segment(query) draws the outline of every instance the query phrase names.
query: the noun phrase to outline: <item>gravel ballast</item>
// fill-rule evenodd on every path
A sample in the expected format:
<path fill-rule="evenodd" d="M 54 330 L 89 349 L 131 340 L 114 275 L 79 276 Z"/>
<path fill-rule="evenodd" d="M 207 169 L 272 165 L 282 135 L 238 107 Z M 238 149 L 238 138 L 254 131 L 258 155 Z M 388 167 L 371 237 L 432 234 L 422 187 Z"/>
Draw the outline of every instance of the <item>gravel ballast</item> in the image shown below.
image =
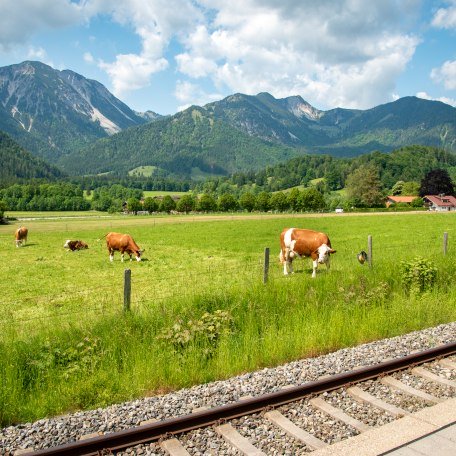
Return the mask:
<path fill-rule="evenodd" d="M 81 436 L 97 432 L 106 433 L 138 426 L 141 422 L 153 418 L 159 420 L 188 414 L 198 407 L 214 407 L 234 402 L 245 396 L 256 396 L 276 391 L 288 385 L 297 385 L 316 380 L 322 376 L 349 371 L 357 367 L 376 364 L 388 359 L 403 357 L 414 351 L 427 349 L 456 340 L 456 322 L 454 322 L 388 339 L 376 341 L 351 348 L 347 348 L 319 357 L 303 359 L 273 368 L 267 368 L 228 379 L 181 390 L 164 395 L 145 398 L 88 411 L 75 413 L 4 428 L 0 432 L 0 455 L 12 455 L 19 449 L 42 449 L 78 440 Z M 182 441 L 189 445 L 191 454 L 239 454 L 227 446 L 216 435 L 213 442 L 204 442 L 201 438 L 205 434 L 214 435 L 213 430 L 199 430 L 193 432 L 197 441 L 192 441 L 191 432 Z M 357 416 L 356 409 L 360 412 L 358 418 L 362 420 L 365 413 L 362 406 L 358 405 L 343 393 L 337 391 L 327 394 L 327 400 L 335 405 L 346 403 L 351 415 Z M 255 430 L 248 425 L 253 418 L 243 418 L 242 422 L 248 434 L 258 434 L 252 437 L 260 442 L 266 434 L 272 438 L 281 431 L 271 429 L 259 418 L 262 424 Z M 124 454 L 165 454 L 155 443 Z M 407 375 L 395 374 L 397 378 L 415 387 L 427 385 L 426 381 L 413 379 Z M 336 432 L 327 430 L 327 434 L 318 435 L 328 442 L 336 441 L 341 438 Z M 456 395 L 455 391 L 447 393 L 446 388 L 436 388 L 435 386 L 428 391 L 439 396 Z M 449 378 L 454 378 L 454 373 L 445 368 L 437 367 L 433 370 L 442 374 Z M 284 449 L 282 454 L 291 454 L 298 448 L 291 438 L 289 439 L 290 451 Z M 421 407 L 416 400 L 408 400 L 407 407 L 411 411 Z M 353 429 L 348 429 L 345 433 L 353 435 Z M 299 453 L 307 451 L 301 445 Z M 389 419 L 380 417 L 379 421 L 389 421 Z M 324 416 L 317 419 L 324 422 Z M 316 419 L 309 417 L 303 421 Z M 335 424 L 329 421 L 330 428 Z M 402 395 L 398 393 L 398 402 Z M 376 426 L 381 423 L 369 423 Z M 308 407 L 299 405 L 300 409 Z"/>

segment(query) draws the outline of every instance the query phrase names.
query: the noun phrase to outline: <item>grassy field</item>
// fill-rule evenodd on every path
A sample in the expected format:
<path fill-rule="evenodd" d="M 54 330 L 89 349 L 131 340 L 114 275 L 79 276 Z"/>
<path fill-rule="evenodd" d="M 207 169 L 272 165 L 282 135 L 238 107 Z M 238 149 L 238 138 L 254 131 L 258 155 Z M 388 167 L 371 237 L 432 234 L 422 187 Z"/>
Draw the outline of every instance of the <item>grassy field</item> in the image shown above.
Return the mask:
<path fill-rule="evenodd" d="M 90 213 L 81 218 L 28 216 L 29 220 L 0 226 L 2 278 L 0 329 L 0 421 L 4 425 L 80 409 L 89 408 L 221 378 L 248 371 L 454 320 L 456 316 L 455 267 L 456 214 L 410 214 L 311 216 L 191 216 L 165 217 L 133 216 L 95 217 Z M 285 278 L 278 262 L 279 232 L 286 226 L 306 227 L 328 233 L 336 251 L 330 272 L 320 269 L 316 279 L 311 279 L 311 263 L 308 259 L 296 262 L 294 275 Z M 406 294 L 401 278 L 401 261 L 411 261 L 418 256 L 431 261 L 438 270 L 435 288 L 423 294 Z M 103 236 L 110 231 L 129 232 L 144 250 L 144 261 L 121 263 L 118 253 L 110 264 Z M 123 313 L 123 281 L 125 268 L 131 269 L 132 283 L 131 312 Z M 373 235 L 373 269 L 358 264 L 356 253 L 367 248 L 367 235 Z M 22 248 L 15 248 L 13 232 L 20 223 L 29 227 L 29 242 Z M 90 245 L 88 251 L 68 252 L 62 247 L 66 239 L 82 239 Z M 266 246 L 271 250 L 269 282 L 263 285 L 263 259 Z M 450 236 L 448 255 L 442 256 L 443 232 Z"/>

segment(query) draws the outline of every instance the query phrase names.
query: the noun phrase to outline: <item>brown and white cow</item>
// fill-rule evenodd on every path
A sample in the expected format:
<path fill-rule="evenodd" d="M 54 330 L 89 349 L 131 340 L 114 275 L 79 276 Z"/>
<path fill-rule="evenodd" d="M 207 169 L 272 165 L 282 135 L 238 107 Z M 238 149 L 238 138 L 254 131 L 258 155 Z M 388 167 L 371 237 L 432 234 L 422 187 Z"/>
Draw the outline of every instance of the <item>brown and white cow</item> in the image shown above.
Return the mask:
<path fill-rule="evenodd" d="M 328 270 L 330 267 L 330 254 L 337 252 L 331 248 L 331 243 L 327 235 L 324 233 L 306 229 L 289 228 L 285 228 L 280 235 L 280 242 L 281 246 L 280 259 L 281 263 L 284 264 L 284 274 L 288 275 L 289 272 L 293 272 L 292 262 L 295 257 L 311 257 L 313 264 L 312 278 L 316 277 L 317 265 L 325 263 Z"/>
<path fill-rule="evenodd" d="M 121 255 L 121 261 L 124 262 L 124 254 L 127 253 L 130 257 L 130 262 L 132 259 L 132 255 L 134 255 L 137 261 L 141 261 L 141 255 L 143 251 L 141 250 L 130 235 L 112 232 L 105 235 L 111 263 L 113 260 L 115 251 L 120 251 Z"/>
<path fill-rule="evenodd" d="M 67 240 L 65 244 L 64 243 L 64 248 L 68 248 L 70 250 L 68 251 L 73 251 L 85 249 L 88 249 L 88 244 L 80 240 Z"/>
<path fill-rule="evenodd" d="M 21 245 L 25 245 L 27 240 L 28 233 L 28 229 L 25 227 L 20 227 L 16 230 L 15 235 L 15 239 L 16 247 L 18 247 Z"/>

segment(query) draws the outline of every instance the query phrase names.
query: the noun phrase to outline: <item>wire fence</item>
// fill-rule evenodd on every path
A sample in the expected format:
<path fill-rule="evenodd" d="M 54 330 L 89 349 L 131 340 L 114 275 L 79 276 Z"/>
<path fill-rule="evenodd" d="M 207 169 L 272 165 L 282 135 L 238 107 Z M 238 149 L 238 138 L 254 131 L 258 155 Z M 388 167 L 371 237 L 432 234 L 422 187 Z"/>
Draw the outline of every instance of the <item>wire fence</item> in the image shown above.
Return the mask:
<path fill-rule="evenodd" d="M 265 284 L 283 275 L 282 268 L 277 266 L 279 252 L 271 251 L 267 246 L 263 252 L 250 253 L 230 258 L 209 257 L 196 264 L 192 261 L 192 268 L 188 268 L 185 259 L 166 265 L 160 273 L 148 274 L 139 269 L 126 269 L 115 277 L 111 283 L 94 287 L 67 284 L 53 295 L 34 295 L 21 297 L 22 313 L 15 310 L 4 311 L 0 318 L 0 331 L 4 332 L 16 328 L 26 331 L 27 325 L 35 323 L 66 322 L 91 319 L 97 316 L 117 315 L 132 309 L 136 311 L 148 311 L 169 301 L 187 300 L 200 296 L 215 296 L 238 289 L 245 289 L 253 284 Z M 381 262 L 383 257 L 392 257 L 391 252 L 400 259 L 405 258 L 405 251 L 412 255 L 424 249 L 435 258 L 451 254 L 448 232 L 443 232 L 431 239 L 414 235 L 407 244 L 382 235 L 377 242 L 374 236 L 367 237 L 365 246 L 361 246 L 361 250 L 366 249 L 368 264 L 372 270 Z M 350 255 L 354 262 L 358 251 L 351 245 L 341 246 L 339 255 Z M 39 314 L 29 311 L 41 303 L 46 303 L 46 311 Z M 304 264 L 302 269 L 312 266 Z"/>

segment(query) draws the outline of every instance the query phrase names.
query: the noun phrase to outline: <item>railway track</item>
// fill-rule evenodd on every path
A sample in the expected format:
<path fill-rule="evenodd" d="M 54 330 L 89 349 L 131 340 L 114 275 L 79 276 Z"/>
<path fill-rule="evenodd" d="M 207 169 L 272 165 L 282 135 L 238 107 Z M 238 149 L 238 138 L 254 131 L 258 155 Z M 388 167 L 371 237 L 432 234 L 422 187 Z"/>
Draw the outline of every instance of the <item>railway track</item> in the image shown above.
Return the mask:
<path fill-rule="evenodd" d="M 195 454 L 243 454 L 252 455 L 275 454 L 303 454 L 320 449 L 335 441 L 361 433 L 373 428 L 372 424 L 387 423 L 450 397 L 456 397 L 456 360 L 451 358 L 456 355 L 456 341 L 403 357 L 327 377 L 298 386 L 290 386 L 275 392 L 256 397 L 246 397 L 236 402 L 214 408 L 197 410 L 193 413 L 175 418 L 146 422 L 134 428 L 102 435 L 90 435 L 78 441 L 33 452 L 21 452 L 21 454 L 36 455 L 161 454 L 181 456 Z M 337 431 L 324 433 L 318 429 L 318 421 Z M 195 439 L 205 440 L 206 450 L 195 449 Z M 357 415 L 363 419 L 354 418 L 353 404 L 357 404 Z M 211 451 L 211 439 L 218 442 Z M 288 442 L 283 450 L 281 440 Z"/>

